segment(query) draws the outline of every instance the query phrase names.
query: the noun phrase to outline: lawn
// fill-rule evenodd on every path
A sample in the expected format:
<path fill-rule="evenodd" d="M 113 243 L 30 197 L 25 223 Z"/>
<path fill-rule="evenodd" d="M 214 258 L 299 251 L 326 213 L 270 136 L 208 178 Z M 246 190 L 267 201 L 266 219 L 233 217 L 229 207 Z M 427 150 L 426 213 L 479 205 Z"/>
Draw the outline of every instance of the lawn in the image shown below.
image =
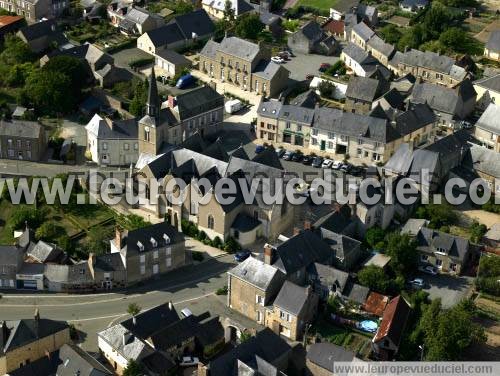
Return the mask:
<path fill-rule="evenodd" d="M 298 1 L 295 6 L 300 6 L 316 8 L 321 10 L 325 10 L 329 11 L 331 7 L 335 4 L 336 4 L 337 0 L 298 0 Z"/>

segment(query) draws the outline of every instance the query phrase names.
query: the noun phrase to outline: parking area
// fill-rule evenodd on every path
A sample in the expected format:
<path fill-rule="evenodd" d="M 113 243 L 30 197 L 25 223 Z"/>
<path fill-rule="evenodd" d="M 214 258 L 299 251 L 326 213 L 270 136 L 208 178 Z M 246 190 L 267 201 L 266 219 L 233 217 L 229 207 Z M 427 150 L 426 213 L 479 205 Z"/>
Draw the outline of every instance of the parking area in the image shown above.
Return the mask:
<path fill-rule="evenodd" d="M 460 276 L 454 276 L 442 274 L 438 275 L 431 275 L 420 273 L 416 278 L 422 278 L 426 284 L 425 288 L 423 290 L 429 293 L 429 297 L 432 299 L 440 298 L 442 303 L 443 308 L 449 308 L 458 303 L 462 299 L 466 297 L 472 289 L 473 279 L 472 277 Z"/>
<path fill-rule="evenodd" d="M 332 65 L 339 60 L 339 56 L 328 56 L 312 54 L 307 54 L 293 53 L 296 55 L 282 65 L 291 72 L 290 78 L 297 81 L 301 81 L 305 79 L 308 74 L 319 75 L 320 73 L 318 69 L 322 63 L 328 63 Z"/>

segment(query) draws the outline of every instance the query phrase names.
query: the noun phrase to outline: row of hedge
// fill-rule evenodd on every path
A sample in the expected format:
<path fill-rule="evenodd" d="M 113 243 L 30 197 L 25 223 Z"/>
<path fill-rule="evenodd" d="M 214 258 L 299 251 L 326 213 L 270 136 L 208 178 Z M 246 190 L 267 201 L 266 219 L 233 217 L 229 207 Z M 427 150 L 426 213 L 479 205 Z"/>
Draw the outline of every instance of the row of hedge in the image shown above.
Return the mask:
<path fill-rule="evenodd" d="M 226 240 L 226 242 L 223 242 L 220 237 L 216 236 L 214 239 L 210 239 L 206 233 L 202 230 L 200 231 L 197 226 L 193 222 L 186 220 L 181 220 L 181 226 L 182 232 L 186 235 L 195 239 L 205 244 L 225 251 L 229 253 L 234 253 L 240 250 L 241 246 L 237 243 L 235 239 L 231 237 Z"/>

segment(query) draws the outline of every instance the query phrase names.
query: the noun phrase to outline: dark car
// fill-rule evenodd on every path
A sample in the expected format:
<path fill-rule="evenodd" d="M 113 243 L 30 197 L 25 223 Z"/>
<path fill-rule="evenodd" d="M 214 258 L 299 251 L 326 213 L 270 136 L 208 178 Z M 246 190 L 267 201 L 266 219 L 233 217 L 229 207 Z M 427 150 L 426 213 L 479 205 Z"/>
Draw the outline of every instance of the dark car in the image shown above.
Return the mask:
<path fill-rule="evenodd" d="M 251 252 L 250 251 L 245 249 L 245 250 L 238 251 L 234 256 L 234 260 L 238 262 L 241 262 L 248 258 L 251 254 Z"/>
<path fill-rule="evenodd" d="M 312 162 L 312 167 L 319 168 L 321 167 L 323 162 L 323 158 L 321 157 L 314 157 L 313 161 Z"/>
<path fill-rule="evenodd" d="M 282 158 L 286 152 L 286 149 L 280 148 L 276 150 L 276 154 L 278 158 Z"/>
<path fill-rule="evenodd" d="M 257 145 L 255 151 L 256 154 L 258 154 L 264 151 L 265 149 L 266 148 L 262 145 Z"/>
<path fill-rule="evenodd" d="M 341 167 L 340 166 L 340 170 L 346 173 L 349 173 L 351 171 L 352 167 L 353 166 L 347 163 L 343 163 Z"/>
<path fill-rule="evenodd" d="M 319 68 L 320 73 L 321 72 L 324 72 L 329 68 L 331 67 L 331 64 L 327 63 L 322 63 Z"/>
<path fill-rule="evenodd" d="M 352 166 L 350 170 L 350 174 L 354 176 L 361 176 L 363 173 L 364 169 L 362 167 L 358 166 Z"/>
<path fill-rule="evenodd" d="M 310 165 L 312 162 L 314 158 L 314 157 L 307 155 L 305 155 L 302 160 L 302 163 L 305 165 Z"/>
<path fill-rule="evenodd" d="M 293 151 L 288 151 L 283 155 L 282 159 L 288 161 L 292 160 L 292 159 L 295 154 Z"/>
<path fill-rule="evenodd" d="M 291 160 L 295 162 L 301 162 L 304 156 L 302 153 L 295 153 L 292 157 L 292 159 Z"/>

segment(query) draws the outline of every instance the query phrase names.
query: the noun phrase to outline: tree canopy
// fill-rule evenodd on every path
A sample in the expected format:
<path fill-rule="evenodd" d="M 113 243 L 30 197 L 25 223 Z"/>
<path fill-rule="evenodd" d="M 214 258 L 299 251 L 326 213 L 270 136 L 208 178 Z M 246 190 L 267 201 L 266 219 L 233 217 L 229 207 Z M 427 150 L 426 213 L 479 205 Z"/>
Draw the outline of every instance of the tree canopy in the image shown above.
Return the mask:
<path fill-rule="evenodd" d="M 236 35 L 242 38 L 246 39 L 257 40 L 260 34 L 264 29 L 264 24 L 260 20 L 259 15 L 252 13 L 246 13 L 239 17 L 236 21 L 235 27 L 235 31 Z"/>
<path fill-rule="evenodd" d="M 390 264 L 393 270 L 400 275 L 406 275 L 416 268 L 418 260 L 418 254 L 416 250 L 416 243 L 412 240 L 408 234 L 395 233 L 388 234 L 387 239 L 386 253 L 391 257 Z"/>

